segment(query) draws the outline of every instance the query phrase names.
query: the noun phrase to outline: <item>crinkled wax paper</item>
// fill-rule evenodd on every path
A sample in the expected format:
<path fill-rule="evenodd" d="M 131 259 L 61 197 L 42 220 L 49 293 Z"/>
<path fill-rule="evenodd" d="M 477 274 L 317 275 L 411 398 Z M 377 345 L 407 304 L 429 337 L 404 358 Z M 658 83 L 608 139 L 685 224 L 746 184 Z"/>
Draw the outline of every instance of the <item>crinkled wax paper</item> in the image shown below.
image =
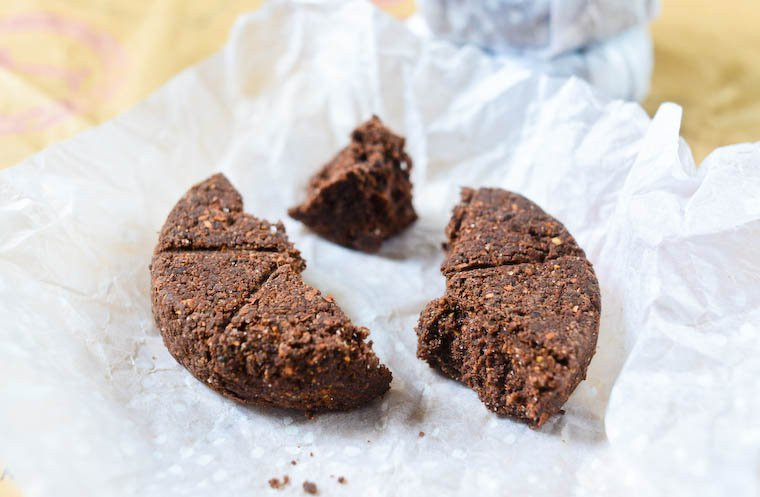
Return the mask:
<path fill-rule="evenodd" d="M 553 79 L 504 67 L 474 50 L 421 41 L 361 0 L 316 5 L 313 1 L 275 2 L 238 22 L 223 52 L 185 72 L 131 112 L 47 150 L 0 175 L 0 453 L 26 496 L 302 495 L 301 482 L 315 481 L 322 495 L 412 496 L 429 495 L 734 495 L 758 495 L 760 272 L 760 143 L 716 150 L 698 170 L 679 135 L 680 108 L 667 104 L 651 122 L 638 105 L 600 98 L 583 81 Z M 289 234 L 308 262 L 305 279 L 335 298 L 356 323 L 370 327 L 377 353 L 395 374 L 390 393 L 363 409 L 308 418 L 293 412 L 241 406 L 220 397 L 194 379 L 167 354 L 150 313 L 148 266 L 159 228 L 170 208 L 190 185 L 222 170 L 243 193 L 248 211 L 271 220 L 284 219 Z M 566 411 L 538 431 L 490 413 L 469 389 L 436 373 L 415 357 L 415 322 L 425 303 L 443 292 L 444 281 L 438 270 L 444 228 L 461 186 L 498 185 L 527 195 L 565 223 L 595 263 L 604 297 L 598 350 L 585 380 L 566 404 Z M 375 256 L 354 252 L 322 240 L 285 216 L 285 209 L 301 199 L 308 176 L 345 143 L 352 127 L 375 112 L 408 138 L 419 221 Z M 266 481 L 288 474 L 292 483 L 278 494 Z"/>
<path fill-rule="evenodd" d="M 658 9 L 658 0 L 485 0 L 473 1 L 451 0 L 419 0 L 422 12 L 435 33 L 454 41 L 474 43 L 497 51 L 528 52 L 547 57 L 570 51 L 619 33 L 633 26 L 644 24 L 654 17 Z"/>

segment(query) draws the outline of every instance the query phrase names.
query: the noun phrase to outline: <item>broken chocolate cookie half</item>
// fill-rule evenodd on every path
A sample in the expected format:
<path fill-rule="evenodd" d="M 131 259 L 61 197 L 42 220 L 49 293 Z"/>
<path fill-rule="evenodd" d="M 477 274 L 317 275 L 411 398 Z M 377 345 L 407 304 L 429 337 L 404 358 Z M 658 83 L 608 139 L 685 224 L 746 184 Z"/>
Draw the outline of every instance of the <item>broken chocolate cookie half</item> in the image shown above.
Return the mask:
<path fill-rule="evenodd" d="M 343 149 L 309 181 L 306 201 L 288 211 L 290 216 L 302 222 L 317 234 L 340 245 L 366 252 L 378 252 L 383 241 L 406 229 L 417 217 L 412 204 L 412 185 L 409 179 L 413 162 L 404 150 L 405 138 L 396 135 L 383 125 L 379 118 L 375 116 L 352 132 L 350 143 Z"/>
<path fill-rule="evenodd" d="M 444 374 L 472 388 L 487 407 L 497 413 L 517 418 L 537 427 L 556 414 L 585 375 L 596 346 L 600 320 L 601 299 L 597 278 L 584 253 L 564 226 L 526 198 L 500 189 L 483 188 L 476 190 L 465 188 L 447 229 L 447 255 L 441 269 L 447 279 L 445 295 L 429 303 L 421 314 L 417 328 L 419 357 Z"/>
<path fill-rule="evenodd" d="M 242 198 L 223 175 L 217 174 L 190 189 L 171 211 L 161 232 L 151 265 L 153 314 L 168 350 L 195 377 L 223 395 L 243 403 L 277 406 L 308 411 L 342 410 L 360 406 L 381 395 L 389 389 L 391 374 L 372 351 L 372 343 L 365 341 L 369 330 L 354 325 L 333 300 L 302 281 L 301 273 L 306 264 L 288 239 L 281 223 L 273 224 L 243 212 Z"/>

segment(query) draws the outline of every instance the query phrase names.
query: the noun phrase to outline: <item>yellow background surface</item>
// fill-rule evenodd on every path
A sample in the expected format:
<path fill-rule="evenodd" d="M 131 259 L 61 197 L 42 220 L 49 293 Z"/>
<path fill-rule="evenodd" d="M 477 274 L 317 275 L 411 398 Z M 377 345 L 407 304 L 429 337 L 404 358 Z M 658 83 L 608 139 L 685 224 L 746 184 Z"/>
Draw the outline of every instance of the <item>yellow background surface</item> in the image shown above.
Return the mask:
<path fill-rule="evenodd" d="M 258 8 L 263 0 L 229 0 L 222 2 L 199 0 L 4 0 L 0 5 L 0 168 L 10 166 L 46 146 L 110 118 L 139 101 L 180 70 L 212 54 L 224 44 L 230 26 L 239 14 Z M 717 146 L 746 141 L 760 141 L 760 2 L 756 0 L 663 0 L 662 14 L 652 25 L 656 60 L 651 93 L 643 105 L 651 115 L 663 101 L 675 101 L 684 107 L 683 135 L 691 145 L 698 162 Z M 381 7 L 402 18 L 415 11 L 414 0 L 375 0 Z M 21 497 L 7 476 L 0 480 L 0 497 Z"/>

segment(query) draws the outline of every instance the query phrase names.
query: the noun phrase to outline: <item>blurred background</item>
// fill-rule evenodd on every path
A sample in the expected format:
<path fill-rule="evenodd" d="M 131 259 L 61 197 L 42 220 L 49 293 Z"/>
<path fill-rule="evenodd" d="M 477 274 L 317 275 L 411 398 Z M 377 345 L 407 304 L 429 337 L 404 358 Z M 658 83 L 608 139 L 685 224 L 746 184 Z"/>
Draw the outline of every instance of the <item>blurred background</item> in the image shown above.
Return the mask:
<path fill-rule="evenodd" d="M 231 0 L 223 3 L 200 0 L 3 0 L 0 9 L 0 167 L 8 167 L 49 144 L 101 122 L 132 106 L 182 69 L 212 54 L 225 43 L 227 32 L 238 15 L 259 8 L 264 0 Z M 657 18 L 651 24 L 655 61 L 650 85 L 630 91 L 623 87 L 617 96 L 643 97 L 643 106 L 651 115 L 663 101 L 675 101 L 685 108 L 682 133 L 691 145 L 698 162 L 717 146 L 760 139 L 760 28 L 760 3 L 756 0 L 725 0 L 719 3 L 709 0 L 662 0 Z M 597 79 L 626 79 L 649 79 L 645 48 L 636 48 L 637 41 L 631 40 L 621 49 L 602 50 L 604 60 L 595 69 Z M 415 15 L 426 0 L 374 0 L 379 7 L 402 20 Z M 588 71 L 583 48 L 558 73 Z M 642 73 L 636 77 L 620 73 L 633 71 Z"/>
<path fill-rule="evenodd" d="M 224 2 L 201 0 L 4 0 L 0 4 L 0 168 L 9 167 L 50 144 L 105 121 L 135 104 L 183 69 L 220 49 L 234 20 L 241 14 L 259 8 L 264 0 L 232 0 Z M 532 19 L 536 27 L 505 41 L 501 24 L 486 26 L 485 21 L 451 6 L 468 4 L 457 0 L 373 0 L 379 7 L 409 24 L 411 28 L 427 36 L 440 36 L 459 41 L 473 41 L 498 56 L 512 57 L 521 63 L 556 75 L 580 75 L 613 96 L 640 100 L 651 116 L 662 102 L 675 101 L 684 107 L 682 134 L 691 146 L 697 163 L 718 146 L 760 139 L 760 2 L 756 0 L 662 0 L 658 8 L 653 0 L 640 0 L 646 19 L 586 38 L 573 31 L 566 34 L 563 45 L 523 50 L 505 55 L 505 44 L 533 43 L 531 36 L 541 33 L 545 12 L 536 8 Z M 20 497 L 12 485 L 12 463 L 9 471 L 0 468 L 0 497 Z M 504 19 L 525 24 L 526 18 L 506 13 Z M 542 0 L 521 0 L 512 3 L 538 6 Z M 638 2 L 625 0 L 616 4 L 630 6 Z M 657 15 L 648 26 L 649 15 Z"/>

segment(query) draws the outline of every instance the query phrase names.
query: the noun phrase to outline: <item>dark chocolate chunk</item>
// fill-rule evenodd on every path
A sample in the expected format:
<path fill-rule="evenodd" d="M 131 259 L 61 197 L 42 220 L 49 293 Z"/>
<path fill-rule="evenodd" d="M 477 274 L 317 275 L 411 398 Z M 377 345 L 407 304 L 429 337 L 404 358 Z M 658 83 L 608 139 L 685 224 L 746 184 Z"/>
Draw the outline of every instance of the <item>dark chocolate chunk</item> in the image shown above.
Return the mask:
<path fill-rule="evenodd" d="M 408 227 L 417 217 L 412 204 L 412 186 L 410 180 L 412 161 L 404 150 L 405 140 L 384 127 L 379 118 L 375 116 L 352 132 L 350 144 L 343 149 L 310 180 L 306 200 L 300 205 L 289 210 L 289 215 L 302 222 L 315 232 L 329 240 L 344 246 L 367 252 L 378 252 L 382 242 Z"/>
<path fill-rule="evenodd" d="M 444 297 L 431 301 L 421 314 L 418 326 L 418 356 L 446 375 L 471 387 L 488 408 L 500 414 L 516 417 L 537 428 L 558 411 L 585 375 L 595 350 L 599 327 L 601 303 L 599 288 L 592 266 L 564 227 L 525 198 L 502 190 L 490 189 L 473 190 L 465 189 L 447 231 L 449 253 L 441 269 L 448 278 Z"/>
<path fill-rule="evenodd" d="M 153 309 L 154 317 L 170 353 L 198 379 L 223 394 L 238 401 L 313 411 L 347 409 L 364 404 L 388 390 L 392 376 L 372 352 L 371 342 L 365 342 L 368 330 L 354 326 L 334 302 L 303 282 L 300 275 L 305 265 L 298 252 L 288 240 L 283 228 L 243 213 L 240 196 L 223 176 L 217 175 L 191 189 L 172 211 L 162 231 L 151 266 Z M 208 221 L 210 217 L 219 217 L 218 223 Z"/>

